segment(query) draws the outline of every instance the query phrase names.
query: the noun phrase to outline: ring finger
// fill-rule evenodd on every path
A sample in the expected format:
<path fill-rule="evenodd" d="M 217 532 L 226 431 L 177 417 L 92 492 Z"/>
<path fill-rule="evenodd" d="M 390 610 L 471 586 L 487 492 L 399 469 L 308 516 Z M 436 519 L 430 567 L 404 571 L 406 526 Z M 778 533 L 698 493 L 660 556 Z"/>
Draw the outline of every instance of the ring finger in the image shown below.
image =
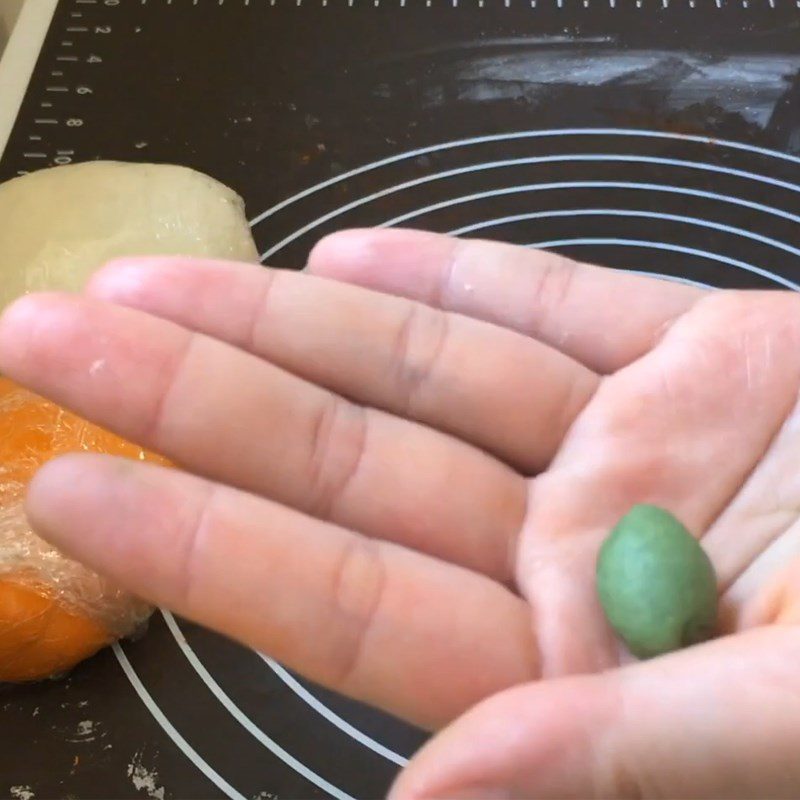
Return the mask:
<path fill-rule="evenodd" d="M 102 572 L 136 594 L 264 652 L 320 683 L 393 712 L 420 725 L 435 728 L 492 692 L 537 676 L 537 660 L 527 607 L 521 599 L 488 578 L 398 546 L 371 540 L 266 500 L 172 470 L 97 455 L 61 458 L 44 468 L 32 482 L 27 511 L 37 531 L 69 555 Z"/>
<path fill-rule="evenodd" d="M 52 295 L 28 297 L 11 308 L 0 325 L 0 368 L 5 374 L 127 438 L 164 454 L 193 472 L 257 493 L 372 536 L 397 542 L 487 573 L 502 582 L 511 579 L 510 552 L 526 511 L 526 481 L 517 473 L 477 448 L 422 425 L 359 406 L 237 348 L 141 312 L 78 297 Z"/>

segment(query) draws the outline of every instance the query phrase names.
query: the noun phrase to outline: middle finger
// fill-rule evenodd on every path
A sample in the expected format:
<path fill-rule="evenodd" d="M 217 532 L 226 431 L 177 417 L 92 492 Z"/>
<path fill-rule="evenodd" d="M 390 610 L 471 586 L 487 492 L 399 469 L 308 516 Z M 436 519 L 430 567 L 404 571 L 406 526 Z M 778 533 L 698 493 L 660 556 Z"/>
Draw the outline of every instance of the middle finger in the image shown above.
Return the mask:
<path fill-rule="evenodd" d="M 526 481 L 507 466 L 474 447 L 424 426 L 356 405 L 233 346 L 138 311 L 78 297 L 51 295 L 29 297 L 15 304 L 0 323 L 0 370 L 15 380 L 139 444 L 164 454 L 193 472 L 260 494 L 378 538 L 394 541 L 486 573 L 502 582 L 511 579 L 509 553 L 526 511 Z"/>
<path fill-rule="evenodd" d="M 120 262 L 101 272 L 89 287 L 90 294 L 161 316 L 189 328 L 236 344 L 298 375 L 365 404 L 419 421 L 465 439 L 529 474 L 547 466 L 569 426 L 594 392 L 599 379 L 591 370 L 547 345 L 496 325 L 435 309 L 424 304 L 309 275 L 226 262 L 202 262 L 179 258 L 158 258 Z"/>

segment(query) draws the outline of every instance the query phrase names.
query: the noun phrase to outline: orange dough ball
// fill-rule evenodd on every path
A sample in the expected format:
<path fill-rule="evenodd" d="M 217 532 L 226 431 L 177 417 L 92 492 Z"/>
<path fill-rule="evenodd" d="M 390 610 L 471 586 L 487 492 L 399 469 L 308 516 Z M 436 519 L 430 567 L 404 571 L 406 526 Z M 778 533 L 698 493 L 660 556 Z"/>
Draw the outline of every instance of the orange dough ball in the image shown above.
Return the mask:
<path fill-rule="evenodd" d="M 20 682 L 37 680 L 62 673 L 112 642 L 114 638 L 102 624 L 81 613 L 71 611 L 54 597 L 48 596 L 46 586 L 34 588 L 16 583 L 11 579 L 0 579 L 0 682 Z"/>
<path fill-rule="evenodd" d="M 112 642 L 135 631 L 152 612 L 149 606 L 85 567 L 68 559 L 33 533 L 23 511 L 26 487 L 39 467 L 53 457 L 72 452 L 91 451 L 166 464 L 164 460 L 80 418 L 0 377 L 0 683 L 36 680 L 61 674 Z"/>

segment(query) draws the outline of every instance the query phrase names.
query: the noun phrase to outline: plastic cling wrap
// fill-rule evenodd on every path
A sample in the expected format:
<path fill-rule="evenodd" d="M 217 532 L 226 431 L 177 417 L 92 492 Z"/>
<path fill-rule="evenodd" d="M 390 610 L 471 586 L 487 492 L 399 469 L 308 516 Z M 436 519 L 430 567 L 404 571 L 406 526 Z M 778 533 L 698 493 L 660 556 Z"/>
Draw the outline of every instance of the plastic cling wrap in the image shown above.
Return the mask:
<path fill-rule="evenodd" d="M 71 452 L 89 451 L 164 463 L 160 458 L 101 429 L 0 377 L 0 681 L 34 680 L 62 673 L 112 641 L 136 632 L 150 616 L 151 608 L 104 578 L 61 554 L 32 531 L 24 513 L 24 498 L 27 485 L 39 467 L 51 458 Z"/>
<path fill-rule="evenodd" d="M 0 184 L 0 312 L 22 294 L 40 291 L 81 291 L 90 277 L 110 259 L 149 255 L 191 257 L 258 262 L 258 253 L 245 215 L 244 202 L 232 189 L 197 171 L 176 165 L 94 161 L 40 170 Z M 148 453 L 20 389 L 0 376 L 0 682 L 34 680 L 63 672 L 112 641 L 135 631 L 151 613 L 147 606 L 61 554 L 33 534 L 23 512 L 25 488 L 39 466 L 56 455 L 83 450 L 141 459 L 155 458 Z"/>

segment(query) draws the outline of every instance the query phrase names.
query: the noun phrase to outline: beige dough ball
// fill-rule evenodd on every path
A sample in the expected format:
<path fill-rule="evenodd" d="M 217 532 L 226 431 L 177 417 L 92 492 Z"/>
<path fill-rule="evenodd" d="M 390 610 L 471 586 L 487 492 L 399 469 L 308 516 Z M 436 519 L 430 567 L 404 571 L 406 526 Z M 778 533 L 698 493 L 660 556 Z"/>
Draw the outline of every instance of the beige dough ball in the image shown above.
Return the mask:
<path fill-rule="evenodd" d="M 90 275 L 107 261 L 115 257 L 134 255 L 181 255 L 255 262 L 259 259 L 245 215 L 243 199 L 227 187 L 202 173 L 181 166 L 97 161 L 46 169 L 0 184 L 0 310 L 22 294 L 38 291 L 80 291 Z"/>

